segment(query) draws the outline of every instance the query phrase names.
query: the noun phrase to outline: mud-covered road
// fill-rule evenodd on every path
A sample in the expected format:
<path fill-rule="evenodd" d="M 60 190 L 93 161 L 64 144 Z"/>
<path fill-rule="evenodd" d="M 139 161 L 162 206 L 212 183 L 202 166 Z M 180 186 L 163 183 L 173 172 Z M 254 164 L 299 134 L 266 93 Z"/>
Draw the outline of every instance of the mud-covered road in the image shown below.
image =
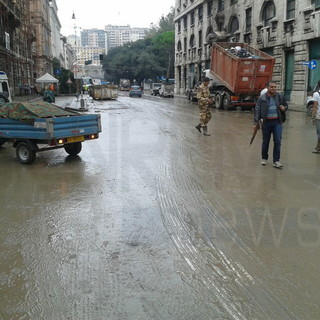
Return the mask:
<path fill-rule="evenodd" d="M 194 127 L 199 122 L 197 105 L 184 99 L 164 99 L 157 97 L 130 98 L 123 95 L 117 101 L 89 102 L 89 111 L 101 113 L 103 131 L 98 140 L 85 142 L 79 156 L 71 157 L 62 149 L 39 153 L 33 165 L 22 165 L 15 158 L 15 149 L 6 143 L 0 150 L 0 298 L 0 320 L 7 320 L 212 320 L 315 320 L 320 318 L 320 282 L 319 271 L 320 228 L 319 195 L 320 155 L 312 154 L 316 137 L 315 130 L 310 124 L 310 119 L 303 113 L 289 112 L 284 128 L 281 160 L 285 166 L 282 170 L 260 165 L 260 132 L 250 148 L 249 143 L 252 132 L 252 112 L 213 110 L 213 118 L 209 125 L 210 137 L 201 136 Z M 57 104 L 63 106 L 71 103 L 71 98 L 57 97 Z"/>

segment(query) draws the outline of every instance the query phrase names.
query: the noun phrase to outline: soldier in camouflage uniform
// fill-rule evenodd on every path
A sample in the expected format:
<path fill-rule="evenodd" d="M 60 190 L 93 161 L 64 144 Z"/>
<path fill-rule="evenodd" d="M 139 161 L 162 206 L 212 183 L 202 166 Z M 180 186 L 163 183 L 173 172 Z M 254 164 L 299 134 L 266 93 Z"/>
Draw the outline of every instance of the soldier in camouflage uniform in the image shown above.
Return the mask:
<path fill-rule="evenodd" d="M 210 93 L 208 85 L 209 85 L 210 79 L 207 77 L 205 77 L 202 84 L 200 85 L 198 89 L 197 94 L 198 103 L 200 111 L 200 122 L 196 127 L 196 128 L 201 134 L 201 129 L 203 129 L 203 133 L 206 137 L 211 135 L 207 133 L 207 124 L 211 118 L 211 113 L 209 105 L 212 103 L 212 98 L 210 97 Z"/>

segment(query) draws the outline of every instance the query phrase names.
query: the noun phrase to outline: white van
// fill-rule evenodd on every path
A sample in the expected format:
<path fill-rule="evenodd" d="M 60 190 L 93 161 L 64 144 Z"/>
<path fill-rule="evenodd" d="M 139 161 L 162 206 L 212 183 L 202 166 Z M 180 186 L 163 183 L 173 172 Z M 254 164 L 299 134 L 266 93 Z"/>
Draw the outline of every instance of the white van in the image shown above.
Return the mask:
<path fill-rule="evenodd" d="M 3 103 L 8 102 L 12 102 L 10 90 L 9 85 L 8 78 L 5 72 L 1 71 L 0 72 L 0 107 Z"/>

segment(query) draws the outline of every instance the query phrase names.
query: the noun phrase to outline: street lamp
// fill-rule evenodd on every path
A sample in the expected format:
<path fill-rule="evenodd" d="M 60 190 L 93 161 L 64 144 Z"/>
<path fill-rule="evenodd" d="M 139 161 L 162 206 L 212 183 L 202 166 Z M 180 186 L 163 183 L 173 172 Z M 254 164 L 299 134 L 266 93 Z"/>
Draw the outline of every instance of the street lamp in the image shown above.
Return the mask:
<path fill-rule="evenodd" d="M 85 109 L 84 106 L 83 91 L 82 82 L 80 81 L 80 109 Z M 75 35 L 75 48 L 77 45 L 77 41 L 76 28 L 76 23 L 74 23 Z M 77 73 L 77 69 L 75 75 L 76 77 L 76 83 L 78 83 L 79 84 Z M 74 20 L 76 20 L 75 14 L 73 11 L 72 18 Z M 78 58 L 76 54 L 76 58 L 75 62 L 76 62 Z M 78 88 L 78 84 L 76 87 Z M 77 68 L 77 66 L 75 67 Z"/>

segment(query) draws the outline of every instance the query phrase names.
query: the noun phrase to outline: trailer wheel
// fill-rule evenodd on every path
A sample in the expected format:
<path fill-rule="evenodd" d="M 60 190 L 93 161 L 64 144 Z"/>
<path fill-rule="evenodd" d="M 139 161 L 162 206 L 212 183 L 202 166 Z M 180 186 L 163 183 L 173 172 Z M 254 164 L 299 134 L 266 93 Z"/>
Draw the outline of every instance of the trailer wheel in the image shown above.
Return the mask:
<path fill-rule="evenodd" d="M 218 94 L 220 93 L 216 94 L 215 99 L 215 106 L 217 109 L 221 109 L 222 105 L 222 98 L 220 94 Z"/>
<path fill-rule="evenodd" d="M 82 146 L 81 142 L 76 142 L 74 143 L 68 144 L 64 146 L 65 151 L 70 155 L 74 156 L 75 155 L 79 154 L 82 148 Z"/>
<path fill-rule="evenodd" d="M 16 155 L 20 163 L 26 164 L 30 164 L 35 161 L 36 156 L 36 152 L 33 150 L 31 148 L 27 142 L 19 142 L 16 147 Z"/>
<path fill-rule="evenodd" d="M 229 93 L 225 93 L 222 100 L 222 105 L 224 110 L 228 110 L 232 108 L 232 106 L 230 100 L 230 95 Z"/>

